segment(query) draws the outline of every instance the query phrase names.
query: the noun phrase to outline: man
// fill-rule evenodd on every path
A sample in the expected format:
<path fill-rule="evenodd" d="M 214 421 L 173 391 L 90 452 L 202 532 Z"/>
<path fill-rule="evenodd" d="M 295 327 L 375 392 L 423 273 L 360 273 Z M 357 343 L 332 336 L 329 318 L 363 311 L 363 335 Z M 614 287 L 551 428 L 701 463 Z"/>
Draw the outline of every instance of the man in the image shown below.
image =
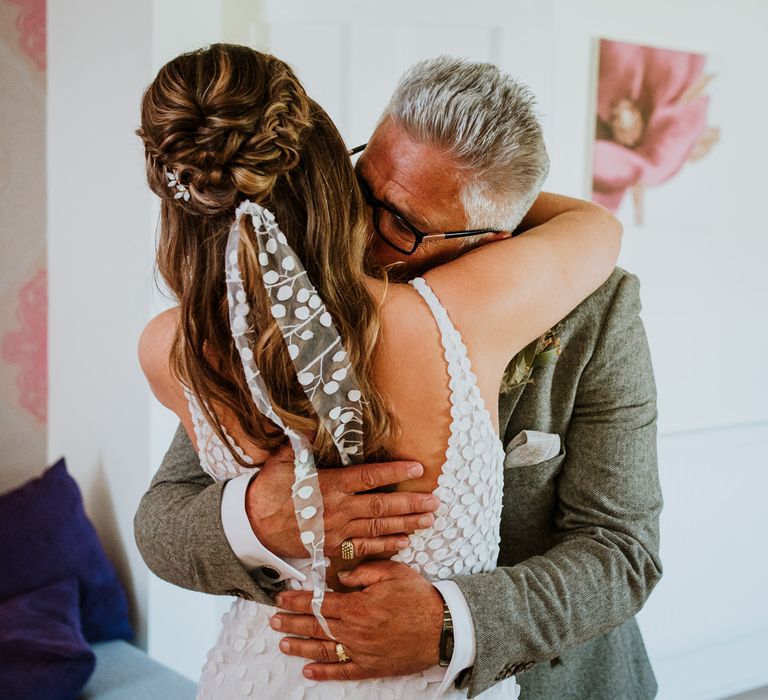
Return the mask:
<path fill-rule="evenodd" d="M 641 321 L 637 279 L 620 269 L 552 331 L 563 352 L 557 361 L 532 368 L 537 345 L 512 360 L 499 400 L 500 430 L 506 452 L 499 566 L 491 573 L 464 575 L 432 585 L 404 564 L 388 561 L 362 562 L 344 582 L 363 591 L 344 594 L 338 641 L 359 651 L 352 664 L 320 662 L 308 666 L 316 680 L 402 675 L 433 666 L 441 656 L 436 637 L 446 608 L 454 622 L 455 649 L 446 674 L 473 697 L 505 678 L 516 674 L 524 698 L 609 700 L 655 697 L 657 687 L 634 616 L 662 575 L 658 552 L 658 517 L 662 506 L 655 452 L 656 397 L 647 343 Z M 443 58 L 418 64 L 404 76 L 357 165 L 378 235 L 370 255 L 407 276 L 463 253 L 475 237 L 423 239 L 423 234 L 483 228 L 498 231 L 528 228 L 549 218 L 549 199 L 542 194 L 531 209 L 549 165 L 527 91 L 493 66 Z M 247 474 L 224 484 L 215 483 L 202 471 L 194 448 L 181 426 L 134 520 L 137 542 L 148 565 L 161 577 L 184 587 L 216 594 L 230 594 L 272 604 L 293 612 L 274 615 L 274 628 L 311 639 L 290 641 L 287 653 L 311 656 L 312 640 L 323 636 L 309 613 L 309 592 L 283 590 L 282 580 L 297 573 L 283 559 L 303 555 L 290 499 L 291 471 L 276 457 L 253 478 Z M 321 470 L 326 526 L 326 553 L 349 536 L 359 555 L 381 552 L 387 537 L 412 530 L 417 517 L 434 509 L 427 496 L 380 493 L 360 512 L 361 496 L 353 493 L 409 479 L 407 463 Z M 489 244 L 502 233 L 489 233 L 478 243 Z"/>

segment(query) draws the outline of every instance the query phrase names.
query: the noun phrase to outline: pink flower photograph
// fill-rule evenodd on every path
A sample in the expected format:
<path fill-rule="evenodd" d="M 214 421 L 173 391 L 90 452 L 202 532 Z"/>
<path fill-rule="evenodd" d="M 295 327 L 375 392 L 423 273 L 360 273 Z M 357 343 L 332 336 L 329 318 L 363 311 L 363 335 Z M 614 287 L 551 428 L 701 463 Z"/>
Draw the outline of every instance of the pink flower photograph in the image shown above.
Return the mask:
<path fill-rule="evenodd" d="M 719 141 L 720 129 L 709 124 L 710 97 L 707 91 L 715 75 L 706 70 L 707 57 L 700 54 L 612 41 L 600 40 L 595 139 L 593 158 L 592 199 L 616 214 L 627 213 L 635 225 L 646 225 L 648 190 L 665 187 L 671 180 L 684 177 L 691 163 L 705 158 Z"/>

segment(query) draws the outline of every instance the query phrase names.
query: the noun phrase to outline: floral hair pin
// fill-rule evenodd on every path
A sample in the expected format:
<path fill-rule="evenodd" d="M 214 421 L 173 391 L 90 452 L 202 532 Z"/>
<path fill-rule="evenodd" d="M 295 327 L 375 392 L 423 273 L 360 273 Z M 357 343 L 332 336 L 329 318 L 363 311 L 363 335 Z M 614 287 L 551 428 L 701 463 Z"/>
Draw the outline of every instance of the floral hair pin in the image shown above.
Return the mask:
<path fill-rule="evenodd" d="M 176 189 L 177 191 L 174 195 L 174 199 L 178 199 L 183 198 L 184 201 L 189 201 L 190 195 L 187 185 L 181 183 L 179 173 L 176 169 L 171 172 L 165 172 L 169 181 L 168 186 Z"/>

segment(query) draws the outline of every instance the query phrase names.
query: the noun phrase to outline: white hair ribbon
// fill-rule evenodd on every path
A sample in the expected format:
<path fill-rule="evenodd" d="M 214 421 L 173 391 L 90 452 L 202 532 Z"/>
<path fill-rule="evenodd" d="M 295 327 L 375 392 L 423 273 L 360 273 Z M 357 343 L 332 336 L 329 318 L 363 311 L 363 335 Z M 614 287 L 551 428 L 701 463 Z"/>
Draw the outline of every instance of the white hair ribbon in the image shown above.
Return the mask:
<path fill-rule="evenodd" d="M 258 257 L 263 284 L 271 304 L 271 311 L 281 331 L 297 373 L 297 377 L 324 427 L 331 434 L 344 466 L 363 458 L 363 435 L 361 395 L 356 377 L 331 316 L 308 277 L 305 269 L 278 226 L 272 212 L 246 199 L 237 207 L 235 220 L 230 229 L 225 256 L 227 294 L 231 330 L 243 367 L 252 398 L 259 411 L 284 431 L 295 454 L 292 496 L 301 539 L 311 558 L 311 569 L 308 581 L 313 590 L 312 609 L 325 634 L 334 639 L 321 612 L 325 589 L 325 574 L 323 504 L 311 445 L 307 437 L 284 424 L 273 408 L 265 383 L 254 361 L 247 318 L 250 308 L 242 280 L 238 260 L 241 218 L 245 213 L 251 217 L 259 252 Z"/>

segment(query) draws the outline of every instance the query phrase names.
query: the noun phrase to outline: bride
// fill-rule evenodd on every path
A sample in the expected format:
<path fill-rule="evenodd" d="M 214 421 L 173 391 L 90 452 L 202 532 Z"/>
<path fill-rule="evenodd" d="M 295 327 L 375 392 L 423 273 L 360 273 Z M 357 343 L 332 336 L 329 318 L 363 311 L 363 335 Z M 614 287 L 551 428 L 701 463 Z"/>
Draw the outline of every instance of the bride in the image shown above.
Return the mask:
<path fill-rule="evenodd" d="M 144 142 L 148 185 L 162 199 L 157 267 L 179 304 L 150 321 L 140 340 L 140 361 L 155 396 L 177 414 L 198 449 L 202 468 L 217 480 L 254 470 L 270 454 L 288 443 L 295 453 L 293 502 L 307 557 L 291 562 L 306 578 L 289 583 L 312 592 L 312 610 L 327 638 L 313 658 L 355 664 L 355 652 L 334 641 L 333 592 L 346 590 L 338 575 L 358 564 L 343 547 L 324 552 L 323 508 L 315 468 L 405 456 L 425 465 L 418 488 L 431 491 L 441 501 L 430 526 L 410 533 L 407 546 L 388 552 L 432 581 L 493 570 L 498 554 L 504 454 L 498 435 L 496 396 L 509 358 L 547 331 L 607 279 L 616 262 L 622 229 L 600 209 L 562 198 L 558 217 L 513 238 L 501 231 L 484 237 L 471 249 L 403 285 L 388 280 L 384 270 L 366 270 L 364 257 L 376 234 L 385 235 L 381 206 L 372 218 L 365 202 L 374 198 L 357 179 L 343 141 L 325 111 L 307 95 L 286 63 L 244 46 L 220 44 L 179 56 L 162 67 L 143 97 L 139 134 Z M 302 673 L 306 660 L 279 652 L 280 635 L 268 623 L 276 608 L 237 598 L 224 618 L 221 633 L 203 669 L 197 698 L 334 698 L 436 697 L 446 689 L 429 671 L 373 680 L 313 682 Z M 489 688 L 481 697 L 516 697 L 514 677 Z M 466 697 L 466 691 L 449 688 L 446 697 Z"/>

